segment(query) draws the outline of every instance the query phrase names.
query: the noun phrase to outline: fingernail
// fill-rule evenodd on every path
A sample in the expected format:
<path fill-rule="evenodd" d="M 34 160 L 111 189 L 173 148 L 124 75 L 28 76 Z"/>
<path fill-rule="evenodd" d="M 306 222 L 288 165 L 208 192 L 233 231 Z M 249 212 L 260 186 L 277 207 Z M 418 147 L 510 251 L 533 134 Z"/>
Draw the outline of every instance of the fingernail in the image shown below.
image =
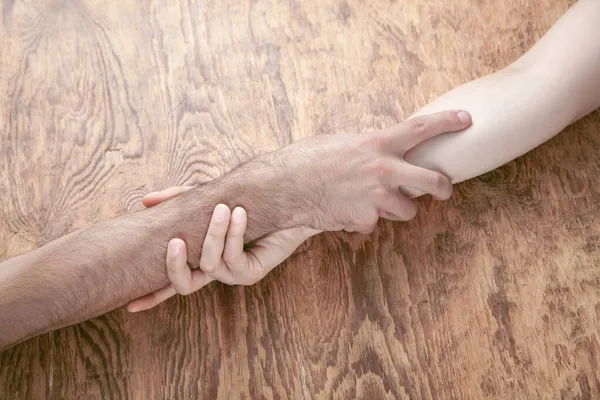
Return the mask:
<path fill-rule="evenodd" d="M 459 119 L 463 124 L 467 124 L 471 122 L 471 118 L 470 114 L 464 111 L 461 111 L 457 113 L 458 120 Z"/>
<path fill-rule="evenodd" d="M 179 244 L 177 243 L 169 243 L 168 248 L 168 253 L 170 257 L 174 258 L 178 256 L 179 256 L 181 249 Z"/>
<path fill-rule="evenodd" d="M 221 204 L 217 205 L 214 211 L 214 217 L 217 222 L 222 222 L 226 220 L 227 219 L 228 209 L 224 204 Z"/>
<path fill-rule="evenodd" d="M 243 219 L 243 212 L 241 208 L 237 207 L 238 208 L 235 208 L 232 214 L 232 218 L 233 222 L 237 223 L 241 223 Z"/>

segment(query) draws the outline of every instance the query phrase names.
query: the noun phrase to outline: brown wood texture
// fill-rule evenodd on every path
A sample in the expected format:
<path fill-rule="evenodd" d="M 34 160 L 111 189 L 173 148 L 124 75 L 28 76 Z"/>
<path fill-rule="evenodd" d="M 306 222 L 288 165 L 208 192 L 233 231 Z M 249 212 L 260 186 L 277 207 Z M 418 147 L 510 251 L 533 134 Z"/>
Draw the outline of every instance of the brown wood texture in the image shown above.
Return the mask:
<path fill-rule="evenodd" d="M 430 399 L 533 398 L 591 399 L 600 397 L 600 209 L 600 115 L 597 111 L 533 152 L 489 174 L 457 186 L 453 200 L 443 203 L 421 199 L 419 217 L 408 223 L 383 223 L 370 238 L 336 233 L 318 236 L 263 281 L 247 289 L 216 284 L 189 297 L 173 299 L 158 309 L 132 316 L 122 309 L 87 322 L 35 338 L 0 354 L 0 397 L 5 399 L 346 398 Z M 296 139 L 321 133 L 358 132 L 391 125 L 452 87 L 505 66 L 529 48 L 573 2 L 569 0 L 493 0 L 151 1 L 4 1 L 0 3 L 0 260 L 19 254 L 76 229 L 141 208 L 139 200 L 148 191 L 172 185 L 211 180 L 255 154 L 282 146 Z"/>

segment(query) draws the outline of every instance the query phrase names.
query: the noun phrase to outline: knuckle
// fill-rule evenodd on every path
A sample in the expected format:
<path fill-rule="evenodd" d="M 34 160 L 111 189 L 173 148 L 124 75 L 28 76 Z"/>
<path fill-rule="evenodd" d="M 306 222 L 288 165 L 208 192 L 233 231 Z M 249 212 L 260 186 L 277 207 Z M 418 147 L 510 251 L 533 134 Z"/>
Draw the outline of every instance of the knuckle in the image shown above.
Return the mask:
<path fill-rule="evenodd" d="M 230 220 L 228 219 L 226 220 L 217 222 L 217 223 L 214 230 L 215 235 L 219 236 L 220 237 L 224 237 L 226 234 L 230 226 Z"/>
<path fill-rule="evenodd" d="M 179 293 L 181 295 L 186 296 L 191 294 L 192 293 L 193 293 L 192 289 L 188 287 L 184 287 Z"/>
<path fill-rule="evenodd" d="M 185 282 L 185 283 L 177 285 L 175 288 L 178 294 L 181 295 L 186 296 L 192 293 L 193 291 L 191 285 L 192 284 L 188 281 Z"/>
<path fill-rule="evenodd" d="M 234 237 L 238 238 L 243 236 L 245 232 L 245 227 L 242 223 L 237 223 L 233 225 L 230 228 L 228 233 L 230 237 Z"/>
<path fill-rule="evenodd" d="M 358 144 L 361 147 L 367 147 L 376 150 L 385 150 L 388 145 L 389 147 L 389 142 L 385 136 L 380 134 L 366 134 L 363 142 Z"/>
<path fill-rule="evenodd" d="M 216 270 L 216 266 L 209 264 L 201 264 L 200 267 L 201 270 L 207 273 L 212 273 Z"/>
<path fill-rule="evenodd" d="M 381 186 L 376 186 L 378 187 L 373 188 L 371 192 L 371 195 L 374 199 L 379 200 L 383 199 L 384 197 L 388 195 L 388 190 L 385 188 Z"/>
<path fill-rule="evenodd" d="M 381 177 L 385 175 L 390 172 L 390 167 L 389 162 L 382 158 L 376 158 L 370 162 L 367 169 L 368 173 Z"/>
<path fill-rule="evenodd" d="M 425 131 L 426 125 L 426 121 L 425 117 L 421 116 L 417 117 L 416 117 L 409 120 L 410 122 L 410 126 L 413 131 L 419 133 Z"/>
<path fill-rule="evenodd" d="M 224 240 L 225 236 L 225 234 L 220 232 L 216 230 L 212 230 L 212 231 L 207 232 L 204 242 L 205 243 L 211 243 L 213 244 Z"/>

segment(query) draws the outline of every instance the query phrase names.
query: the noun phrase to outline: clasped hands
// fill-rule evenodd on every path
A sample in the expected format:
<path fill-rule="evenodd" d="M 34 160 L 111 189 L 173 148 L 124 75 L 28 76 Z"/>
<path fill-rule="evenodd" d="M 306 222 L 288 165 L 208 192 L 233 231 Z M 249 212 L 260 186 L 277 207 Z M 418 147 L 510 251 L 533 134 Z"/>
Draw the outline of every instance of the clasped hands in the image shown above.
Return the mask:
<path fill-rule="evenodd" d="M 293 199 L 294 208 L 290 225 L 259 240 L 250 248 L 244 250 L 244 237 L 248 219 L 244 208 L 236 207 L 232 210 L 225 204 L 216 205 L 203 243 L 198 269 L 191 269 L 188 264 L 186 242 L 174 237 L 168 244 L 166 262 L 170 285 L 133 301 L 126 307 L 133 312 L 149 309 L 177 294 L 188 295 L 215 280 L 231 285 L 250 285 L 261 279 L 289 256 L 308 238 L 323 231 L 344 231 L 368 234 L 374 230 L 379 218 L 400 221 L 411 220 L 417 213 L 416 205 L 402 192 L 402 188 L 412 188 L 431 195 L 438 200 L 448 199 L 452 193 L 452 181 L 441 173 L 410 164 L 402 158 L 409 150 L 430 138 L 445 133 L 463 130 L 472 124 L 470 115 L 463 111 L 447 111 L 413 118 L 387 129 L 361 134 L 318 135 L 296 142 L 273 153 L 258 157 L 247 164 L 268 165 L 273 171 L 273 195 Z M 148 194 L 142 201 L 146 207 L 151 207 L 191 189 L 185 186 L 171 188 Z"/>

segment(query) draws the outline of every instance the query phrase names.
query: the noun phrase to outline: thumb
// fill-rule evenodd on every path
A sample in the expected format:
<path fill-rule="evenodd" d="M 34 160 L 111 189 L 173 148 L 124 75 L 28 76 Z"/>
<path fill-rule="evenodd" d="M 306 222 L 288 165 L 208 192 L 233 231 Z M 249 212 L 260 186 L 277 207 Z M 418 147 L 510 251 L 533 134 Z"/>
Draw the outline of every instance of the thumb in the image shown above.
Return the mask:
<path fill-rule="evenodd" d="M 274 233 L 258 241 L 254 246 L 246 251 L 253 256 L 259 264 L 269 271 L 284 261 L 293 254 L 296 249 L 305 241 L 310 237 L 321 232 L 316 230 L 307 228 L 293 228 L 289 229 L 283 230 Z"/>

